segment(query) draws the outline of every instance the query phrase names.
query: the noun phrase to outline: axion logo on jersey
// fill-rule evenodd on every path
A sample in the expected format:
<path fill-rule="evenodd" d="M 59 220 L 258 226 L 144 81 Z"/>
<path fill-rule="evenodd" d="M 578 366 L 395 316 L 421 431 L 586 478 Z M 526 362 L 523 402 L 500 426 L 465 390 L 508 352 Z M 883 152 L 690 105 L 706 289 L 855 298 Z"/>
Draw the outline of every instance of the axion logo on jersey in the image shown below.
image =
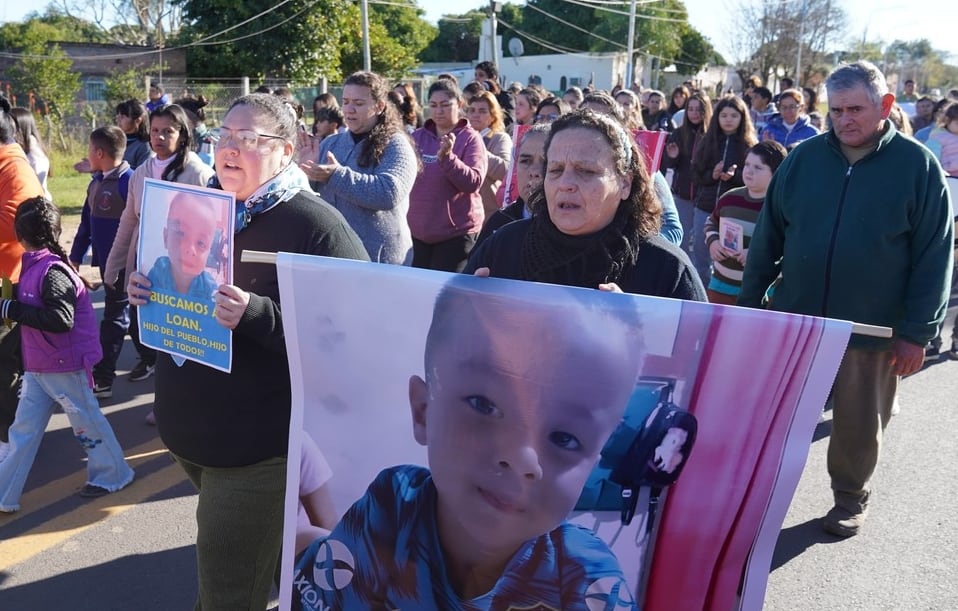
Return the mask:
<path fill-rule="evenodd" d="M 602 577 L 593 582 L 586 591 L 584 598 L 589 611 L 615 611 L 621 609 L 633 609 L 635 605 L 633 597 L 624 579 L 617 577 Z"/>
<path fill-rule="evenodd" d="M 352 554 L 345 544 L 337 540 L 327 539 L 320 544 L 317 550 L 316 557 L 313 568 L 313 578 L 315 583 L 319 588 L 329 591 L 342 589 L 349 585 L 353 577 L 355 561 Z"/>

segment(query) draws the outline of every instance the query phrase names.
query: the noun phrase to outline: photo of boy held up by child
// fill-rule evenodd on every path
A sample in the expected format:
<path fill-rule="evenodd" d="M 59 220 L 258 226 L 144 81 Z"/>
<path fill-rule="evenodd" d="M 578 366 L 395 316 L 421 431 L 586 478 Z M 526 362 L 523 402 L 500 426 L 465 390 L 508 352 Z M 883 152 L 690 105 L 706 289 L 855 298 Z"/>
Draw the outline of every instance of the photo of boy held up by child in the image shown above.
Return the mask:
<path fill-rule="evenodd" d="M 407 393 L 413 440 L 425 448 L 427 468 L 413 463 L 390 466 L 379 472 L 362 497 L 350 507 L 335 507 L 345 514 L 329 535 L 318 537 L 303 551 L 298 536 L 291 608 L 315 609 L 390 608 L 443 609 L 549 608 L 554 609 L 635 608 L 634 595 L 614 553 L 593 531 L 567 521 L 606 442 L 620 422 L 637 380 L 644 351 L 639 315 L 633 302 L 583 290 L 550 287 L 549 299 L 542 299 L 542 286 L 466 276 L 450 278 L 435 300 L 425 342 L 424 373 L 409 376 Z"/>

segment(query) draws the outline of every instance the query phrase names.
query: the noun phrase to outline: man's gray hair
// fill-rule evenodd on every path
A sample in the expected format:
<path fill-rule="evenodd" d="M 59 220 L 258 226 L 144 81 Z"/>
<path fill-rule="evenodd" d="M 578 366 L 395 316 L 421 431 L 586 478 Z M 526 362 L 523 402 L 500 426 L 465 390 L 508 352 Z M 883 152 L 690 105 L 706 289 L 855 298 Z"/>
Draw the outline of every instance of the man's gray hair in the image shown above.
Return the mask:
<path fill-rule="evenodd" d="M 889 92 L 884 75 L 873 63 L 863 60 L 849 64 L 843 65 L 830 74 L 826 81 L 826 87 L 829 94 L 840 91 L 846 91 L 860 87 L 865 89 L 870 101 L 876 106 L 880 106 L 882 97 Z"/>

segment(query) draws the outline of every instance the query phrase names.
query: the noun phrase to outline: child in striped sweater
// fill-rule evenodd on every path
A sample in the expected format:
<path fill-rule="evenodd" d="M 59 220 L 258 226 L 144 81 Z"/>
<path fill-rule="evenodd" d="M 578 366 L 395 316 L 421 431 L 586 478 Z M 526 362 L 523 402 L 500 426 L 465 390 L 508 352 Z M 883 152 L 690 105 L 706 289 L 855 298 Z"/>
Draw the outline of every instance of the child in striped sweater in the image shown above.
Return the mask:
<path fill-rule="evenodd" d="M 708 302 L 729 305 L 735 305 L 740 289 L 750 240 L 772 176 L 787 154 L 786 148 L 774 140 L 765 140 L 751 147 L 747 152 L 743 170 L 744 187 L 732 189 L 721 196 L 705 226 L 705 240 L 712 262 L 712 274 L 707 288 Z"/>

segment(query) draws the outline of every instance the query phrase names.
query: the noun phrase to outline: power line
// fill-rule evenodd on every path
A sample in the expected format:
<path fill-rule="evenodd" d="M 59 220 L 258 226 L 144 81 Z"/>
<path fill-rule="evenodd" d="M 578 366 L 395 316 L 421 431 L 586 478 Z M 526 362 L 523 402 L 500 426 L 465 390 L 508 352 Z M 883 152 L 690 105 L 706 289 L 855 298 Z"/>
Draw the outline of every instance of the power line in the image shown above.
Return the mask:
<path fill-rule="evenodd" d="M 580 0 L 584 3 L 592 5 L 596 5 L 597 8 L 602 5 L 613 6 L 621 6 L 626 7 L 632 4 L 627 0 Z M 658 11 L 668 13 L 683 14 L 687 14 L 687 10 L 683 9 L 678 9 L 661 6 L 657 7 L 653 7 Z M 639 0 L 635 3 L 639 6 L 657 4 L 663 0 Z"/>
<path fill-rule="evenodd" d="M 531 4 L 527 4 L 526 7 L 541 13 L 546 16 L 559 22 L 562 24 L 601 40 L 609 43 L 617 47 L 625 49 L 626 45 L 616 42 L 584 29 L 547 12 Z"/>
<path fill-rule="evenodd" d="M 202 46 L 212 46 L 231 43 L 265 33 L 286 23 L 297 17 L 317 4 L 320 0 L 314 0 L 301 10 L 285 20 L 262 29 L 256 32 L 227 40 L 207 42 L 213 39 L 262 17 L 278 9 L 293 0 L 283 0 L 274 6 L 240 23 L 235 24 L 220 31 L 183 45 L 163 48 L 162 50 L 170 51 Z M 104 60 L 123 59 L 157 54 L 161 51 L 158 47 L 154 49 L 92 56 L 88 59 Z M 27 59 L 50 60 L 64 59 L 66 57 L 53 55 L 0 52 L 0 57 L 15 59 Z"/>
<path fill-rule="evenodd" d="M 585 2 L 584 0 L 561 0 L 571 4 L 619 15 L 630 16 L 629 12 L 606 8 Z M 687 23 L 687 19 L 678 19 L 666 17 L 661 17 L 649 15 L 644 15 L 636 14 L 636 18 L 639 19 L 654 21 L 659 21 L 675 23 Z"/>
<path fill-rule="evenodd" d="M 577 54 L 586 55 L 590 53 L 589 51 L 579 50 L 558 46 L 557 43 L 550 43 L 534 35 L 528 33 L 516 27 L 499 17 L 498 20 L 500 24 L 509 29 L 535 43 L 547 49 L 564 54 Z"/>

